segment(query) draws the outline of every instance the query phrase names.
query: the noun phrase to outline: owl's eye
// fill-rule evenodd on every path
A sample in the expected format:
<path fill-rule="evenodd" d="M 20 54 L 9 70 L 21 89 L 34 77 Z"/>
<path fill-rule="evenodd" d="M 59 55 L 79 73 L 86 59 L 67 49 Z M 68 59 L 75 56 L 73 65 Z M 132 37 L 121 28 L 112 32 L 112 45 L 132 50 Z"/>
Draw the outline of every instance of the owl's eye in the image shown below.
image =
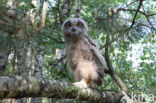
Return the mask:
<path fill-rule="evenodd" d="M 82 25 L 81 21 L 80 23 L 79 21 L 77 24 L 77 27 L 81 27 Z"/>
<path fill-rule="evenodd" d="M 69 22 L 67 22 L 66 25 L 67 27 L 71 27 L 71 23 Z"/>

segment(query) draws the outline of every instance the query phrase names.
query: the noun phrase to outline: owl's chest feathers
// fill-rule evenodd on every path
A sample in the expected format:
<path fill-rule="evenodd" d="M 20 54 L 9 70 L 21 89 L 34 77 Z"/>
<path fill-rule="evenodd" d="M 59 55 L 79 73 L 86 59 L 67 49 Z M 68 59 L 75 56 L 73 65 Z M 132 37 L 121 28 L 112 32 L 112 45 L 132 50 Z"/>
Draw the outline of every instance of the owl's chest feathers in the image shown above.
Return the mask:
<path fill-rule="evenodd" d="M 69 46 L 67 43 L 67 49 L 68 47 L 67 51 L 68 49 L 67 53 L 68 51 L 67 55 L 68 53 L 69 62 L 72 68 L 75 69 L 77 65 L 81 62 L 87 61 L 91 61 L 92 59 L 92 54 L 90 50 L 88 45 L 87 44 L 84 40 L 78 40 L 80 41 L 76 41 L 72 43 L 71 42 Z"/>

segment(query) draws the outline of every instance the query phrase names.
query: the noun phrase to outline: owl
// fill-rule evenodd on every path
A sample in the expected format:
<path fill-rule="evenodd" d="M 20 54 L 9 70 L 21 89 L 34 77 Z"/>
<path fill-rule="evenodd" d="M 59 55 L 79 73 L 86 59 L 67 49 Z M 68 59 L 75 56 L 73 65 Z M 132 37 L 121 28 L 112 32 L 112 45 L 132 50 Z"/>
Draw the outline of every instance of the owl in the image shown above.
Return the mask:
<path fill-rule="evenodd" d="M 88 27 L 84 20 L 83 20 L 79 18 L 68 18 L 63 24 L 61 30 L 62 28 L 63 37 L 65 41 L 66 47 L 66 51 L 69 64 L 71 68 L 72 73 L 74 77 L 77 82 L 75 83 L 81 84 L 85 87 L 94 87 L 94 84 L 101 85 L 103 84 L 104 70 L 104 68 L 105 64 L 104 59 L 99 50 L 98 46 L 94 43 L 92 39 L 89 38 L 87 34 L 88 30 Z"/>

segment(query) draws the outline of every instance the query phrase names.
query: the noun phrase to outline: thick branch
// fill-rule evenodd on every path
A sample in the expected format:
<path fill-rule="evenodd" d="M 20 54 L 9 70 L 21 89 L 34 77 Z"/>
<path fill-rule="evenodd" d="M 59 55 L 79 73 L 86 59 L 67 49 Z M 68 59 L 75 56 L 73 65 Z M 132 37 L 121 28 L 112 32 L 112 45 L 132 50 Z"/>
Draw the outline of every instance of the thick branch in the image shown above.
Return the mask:
<path fill-rule="evenodd" d="M 123 93 L 121 92 L 115 94 L 111 94 L 104 92 L 98 91 L 93 89 L 87 88 L 81 89 L 83 88 L 79 88 L 68 82 L 61 81 L 55 80 L 42 80 L 42 81 L 34 77 L 27 77 L 15 76 L 13 77 L 4 76 L 0 77 L 0 99 L 9 98 L 13 98 L 32 97 L 42 97 L 61 98 L 66 98 L 73 99 L 84 100 L 88 101 L 92 103 L 119 103 L 120 99 L 123 97 Z"/>

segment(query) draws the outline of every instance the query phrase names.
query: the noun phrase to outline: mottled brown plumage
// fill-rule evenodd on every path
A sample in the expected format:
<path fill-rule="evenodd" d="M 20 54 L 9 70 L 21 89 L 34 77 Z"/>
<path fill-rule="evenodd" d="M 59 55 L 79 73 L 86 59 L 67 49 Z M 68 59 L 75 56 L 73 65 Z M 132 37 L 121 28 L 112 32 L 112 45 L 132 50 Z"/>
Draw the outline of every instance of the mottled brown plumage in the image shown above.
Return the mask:
<path fill-rule="evenodd" d="M 101 85 L 103 81 L 104 71 L 104 59 L 99 50 L 99 49 L 95 43 L 89 38 L 87 34 L 88 28 L 87 24 L 81 19 L 79 18 L 69 18 L 63 23 L 62 27 L 63 37 L 65 41 L 66 45 L 66 50 L 68 58 L 69 63 L 72 69 L 72 72 L 74 76 L 76 81 L 80 81 L 87 85 L 92 87 L 94 82 L 95 83 L 98 85 Z"/>

